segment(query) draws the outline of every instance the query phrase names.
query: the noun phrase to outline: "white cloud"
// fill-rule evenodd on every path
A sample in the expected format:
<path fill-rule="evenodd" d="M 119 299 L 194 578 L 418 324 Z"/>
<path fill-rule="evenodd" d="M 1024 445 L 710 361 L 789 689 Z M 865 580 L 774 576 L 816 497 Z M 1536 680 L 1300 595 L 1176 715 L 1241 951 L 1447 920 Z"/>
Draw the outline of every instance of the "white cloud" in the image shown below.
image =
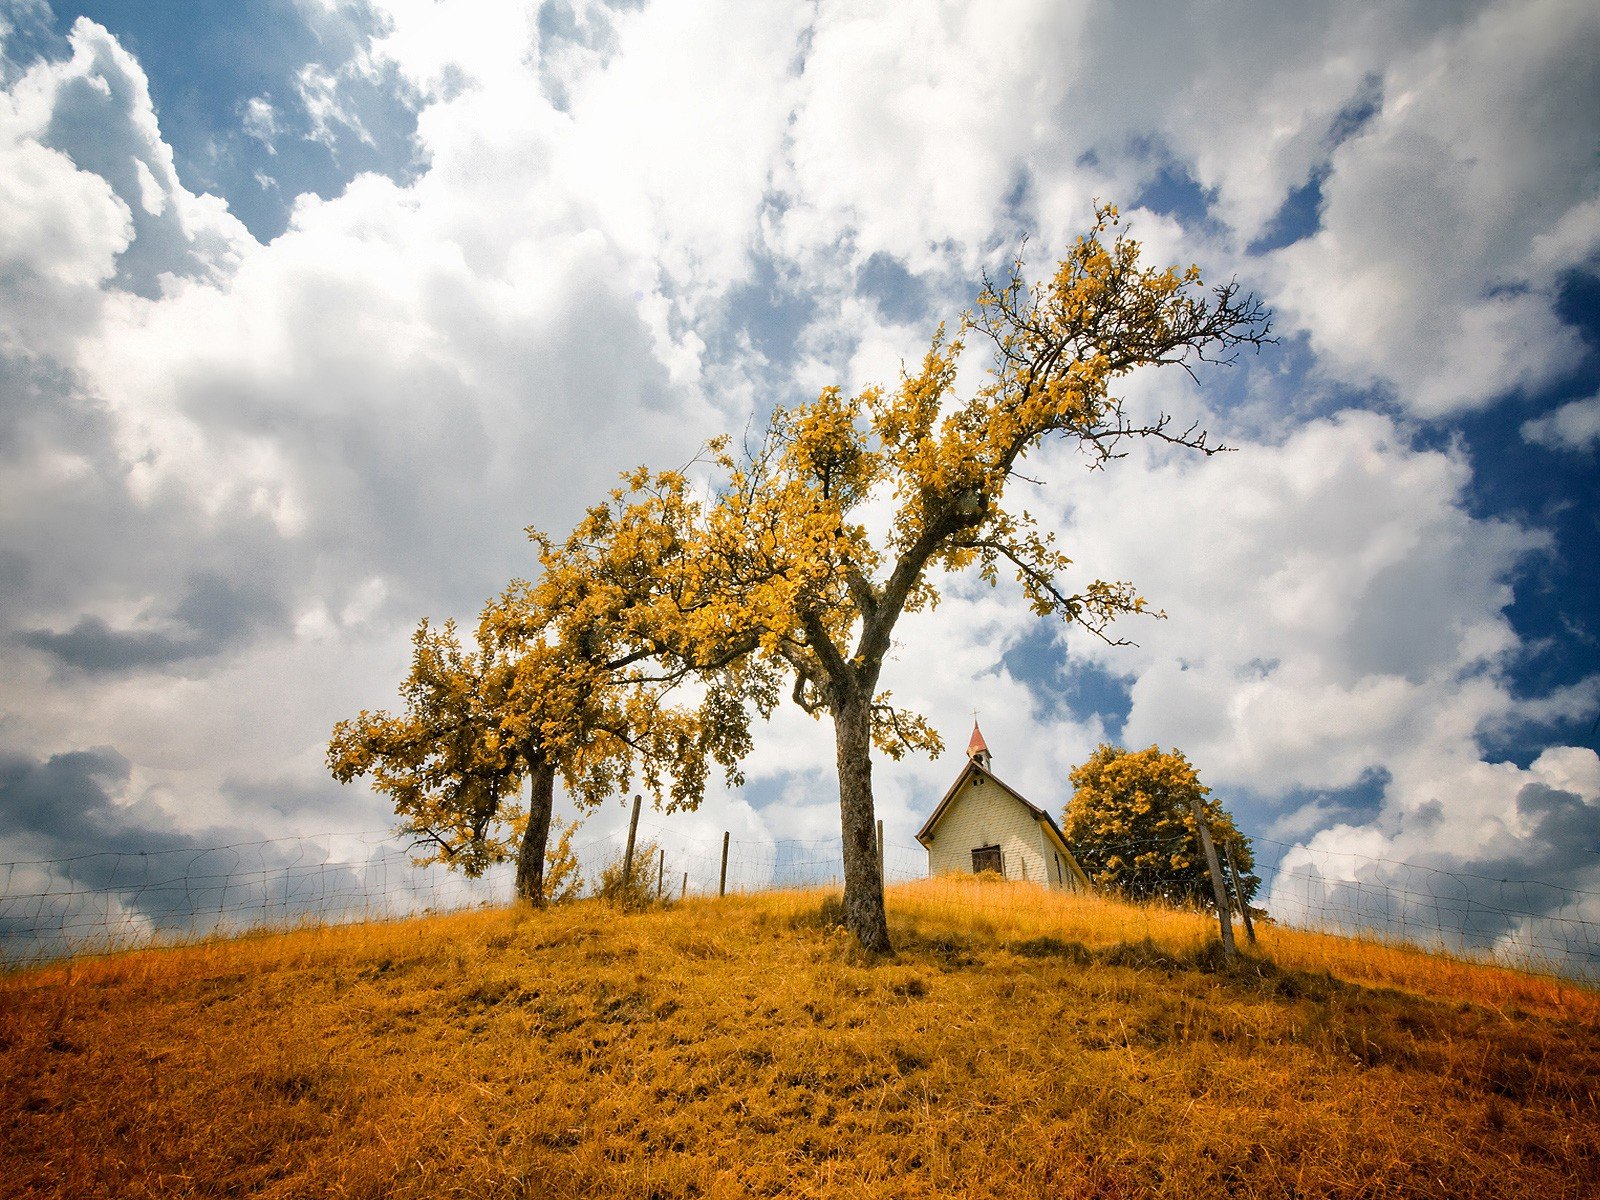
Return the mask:
<path fill-rule="evenodd" d="M 393 62 L 412 85 L 436 97 L 473 85 L 491 85 L 506 81 L 521 82 L 537 44 L 536 9 L 518 0 L 376 0 L 371 7 L 382 16 L 383 30 L 373 39 L 369 55 L 375 61 Z"/>
<path fill-rule="evenodd" d="M 0 250 L 15 272 L 0 301 L 14 329 L 8 339 L 13 347 L 36 353 L 62 354 L 72 338 L 88 332 L 102 304 L 94 290 L 108 280 L 118 288 L 154 295 L 169 277 L 215 276 L 230 269 L 249 242 L 243 227 L 216 198 L 191 194 L 178 182 L 171 149 L 161 138 L 144 73 L 132 56 L 101 27 L 81 17 L 69 33 L 72 57 L 59 63 L 40 62 L 21 75 L 0 101 L 0 153 L 6 157 L 7 220 L 0 234 Z"/>
<path fill-rule="evenodd" d="M 1551 447 L 1579 451 L 1590 451 L 1600 440 L 1600 394 L 1593 397 L 1572 401 L 1541 417 L 1527 421 L 1521 427 L 1521 435 L 1526 441 Z"/>
<path fill-rule="evenodd" d="M 1391 420 L 1369 413 L 1351 412 L 1295 430 L 1281 445 L 1244 444 L 1237 452 L 1206 460 L 1168 457 L 1135 470 L 1116 468 L 1075 488 L 1063 543 L 1087 574 L 1133 580 L 1166 621 L 1129 620 L 1117 631 L 1140 645 L 1112 650 L 1079 638 L 1074 650 L 1132 677 L 1133 706 L 1125 734 L 1128 744 L 1178 745 L 1217 783 L 1277 796 L 1295 789 L 1351 787 L 1367 772 L 1424 752 L 1455 753 L 1493 716 L 1516 708 L 1499 673 L 1518 642 L 1504 615 L 1518 564 L 1548 544 L 1539 534 L 1508 523 L 1475 519 L 1466 511 L 1467 463 L 1447 453 L 1415 451 Z"/>
<path fill-rule="evenodd" d="M 572 83 L 571 112 L 575 135 L 562 143 L 559 170 L 563 185 L 590 203 L 603 229 L 631 252 L 653 257 L 674 287 L 696 293 L 725 289 L 743 278 L 792 102 L 788 74 L 797 49 L 802 12 L 726 1 L 650 7 L 617 20 L 617 53 L 604 68 Z"/>
<path fill-rule="evenodd" d="M 435 167 L 410 188 L 363 176 L 332 201 L 301 197 L 287 233 L 266 247 L 251 243 L 218 203 L 180 188 L 136 62 L 99 27 L 79 22 L 71 61 L 35 67 L 10 93 L 13 229 L 55 231 L 14 246 L 59 293 L 38 319 L 67 332 L 52 340 L 20 328 L 13 337 L 48 358 L 23 418 L 41 444 L 21 471 L 7 473 L 8 496 L 27 503 L 0 523 L 10 561 L 27 565 L 4 608 L 30 641 L 6 643 L 12 743 L 46 755 L 70 744 L 121 744 L 202 821 L 217 814 L 220 773 L 292 774 L 306 786 L 326 785 L 319 748 L 333 719 L 383 701 L 401 677 L 389 644 L 403 651 L 408 629 L 421 614 L 467 616 L 507 578 L 531 568 L 522 527 L 530 521 L 560 530 L 627 465 L 664 455 L 680 460 L 722 422 L 695 395 L 670 386 L 629 288 L 642 269 L 612 240 L 573 216 L 581 204 L 563 192 L 537 142 L 560 134 L 563 121 L 542 103 L 520 124 L 448 125 L 460 108 L 434 113 Z M 202 571 L 228 582 L 223 604 L 260 597 L 249 625 L 182 601 L 183 581 Z M 36 143 L 63 104 L 94 104 L 76 139 L 54 150 Z M 38 295 L 7 286 L 6 312 L 38 313 Z M 109 147 L 134 153 L 125 177 L 103 175 Z M 98 325 L 66 320 L 74 303 L 97 314 Z M 362 679 L 360 696 L 334 685 Z"/>
<path fill-rule="evenodd" d="M 1077 487 L 1064 528 L 1064 544 L 1086 573 L 1131 580 L 1169 615 L 1164 622 L 1125 621 L 1117 632 L 1138 639 L 1137 647 L 1107 648 L 1078 638 L 1074 651 L 1126 676 L 1132 702 L 1121 742 L 1179 747 L 1214 788 L 1251 806 L 1250 833 L 1299 841 L 1275 877 L 1268 907 L 1286 919 L 1357 924 L 1392 919 L 1391 931 L 1422 938 L 1457 937 L 1557 958 L 1595 952 L 1566 946 L 1549 915 L 1597 879 L 1588 845 L 1576 858 L 1572 834 L 1600 805 L 1595 754 L 1584 747 L 1550 746 L 1526 769 L 1484 753 L 1508 732 L 1593 713 L 1600 678 L 1532 697 L 1518 694 L 1508 672 L 1525 648 L 1506 618 L 1515 576 L 1551 543 L 1536 530 L 1471 515 L 1468 464 L 1455 453 L 1418 450 L 1393 420 L 1370 413 L 1349 412 L 1301 427 L 1277 445 L 1244 443 L 1236 453 L 1205 461 L 1156 454 L 1150 463 L 1118 467 Z M 1520 904 L 1459 875 L 1542 880 L 1542 891 Z M 1343 789 L 1376 790 L 1351 809 L 1338 796 Z"/>
<path fill-rule="evenodd" d="M 1375 928 L 1428 944 L 1496 949 L 1514 958 L 1594 972 L 1600 951 L 1590 931 L 1600 918 L 1600 868 L 1593 859 L 1592 838 L 1600 812 L 1600 757 L 1587 747 L 1551 747 L 1522 769 L 1509 762 L 1462 761 L 1452 769 L 1400 776 L 1390 785 L 1381 821 L 1361 827 L 1338 825 L 1320 832 L 1284 855 L 1267 902 L 1282 919 L 1325 925 Z"/>
<path fill-rule="evenodd" d="M 776 231 L 786 254 L 800 256 L 833 246 L 841 228 L 849 230 L 860 257 L 886 251 L 920 271 L 941 268 L 953 249 L 969 269 L 1003 223 L 1004 202 L 1019 182 L 1024 158 L 1057 132 L 1045 120 L 1073 75 L 1080 6 L 1007 3 L 977 8 L 932 4 L 822 5 L 813 24 L 788 155 L 790 174 L 779 181 L 789 202 Z"/>
<path fill-rule="evenodd" d="M 361 141 L 371 145 L 373 140 L 359 116 L 341 96 L 341 75 L 313 62 L 302 68 L 296 79 L 296 91 L 311 123 L 310 138 L 332 148 L 337 145 L 340 128 L 347 130 Z M 253 109 L 249 116 L 256 115 Z"/>
<path fill-rule="evenodd" d="M 40 143 L 53 114 L 53 96 L 63 76 L 80 68 L 80 56 L 60 69 L 35 68 L 0 96 L 0 200 L 7 217 L 0 225 L 0 272 L 9 283 L 0 293 L 0 346 L 13 353 L 36 354 L 54 351 L 89 324 L 99 307 L 98 286 L 115 273 L 117 259 L 127 248 L 134 234 L 131 207 L 102 176 L 78 168 L 67 153 Z"/>
<path fill-rule="evenodd" d="M 270 100 L 264 96 L 255 96 L 246 103 L 242 123 L 245 133 L 259 141 L 266 147 L 269 153 L 276 154 L 275 142 L 280 132 L 276 112 Z"/>
<path fill-rule="evenodd" d="M 1600 36 L 1600 16 L 1591 4 L 1548 1 L 1499 5 L 1459 32 L 1389 65 L 1382 78 L 1383 104 L 1369 124 L 1335 151 L 1324 183 L 1321 230 L 1277 255 L 1278 298 L 1285 311 L 1308 330 L 1317 353 L 1346 380 L 1389 387 L 1401 404 L 1426 417 L 1481 406 L 1509 391 L 1546 385 L 1575 363 L 1581 344 L 1554 312 L 1552 290 L 1558 272 L 1583 263 L 1600 245 L 1592 212 L 1599 173 L 1589 124 L 1573 117 L 1600 104 L 1600 64 L 1590 50 Z"/>
<path fill-rule="evenodd" d="M 128 207 L 99 176 L 76 169 L 68 157 L 34 142 L 18 140 L 13 122 L 7 120 L 8 134 L 0 145 L 0 201 L 8 215 L 0 230 L 0 267 L 14 283 L 7 289 L 0 310 L 0 340 L 12 351 L 42 350 L 59 343 L 60 331 L 81 327 L 83 316 L 97 307 L 96 286 L 115 272 L 115 260 L 131 239 L 132 224 Z"/>
<path fill-rule="evenodd" d="M 1100 147 L 1132 149 L 1155 140 L 1147 171 L 1166 165 L 1163 153 L 1217 199 L 1211 214 L 1222 219 L 1243 245 L 1264 233 L 1291 190 L 1304 184 L 1325 161 L 1345 110 L 1363 105 L 1372 78 L 1460 22 L 1469 20 L 1479 5 L 1457 4 L 1444 11 L 1421 2 L 1360 7 L 1319 0 L 1292 6 L 1230 5 L 1154 10 L 1138 5 L 1098 5 L 1088 25 L 1086 79 L 1071 100 Z"/>

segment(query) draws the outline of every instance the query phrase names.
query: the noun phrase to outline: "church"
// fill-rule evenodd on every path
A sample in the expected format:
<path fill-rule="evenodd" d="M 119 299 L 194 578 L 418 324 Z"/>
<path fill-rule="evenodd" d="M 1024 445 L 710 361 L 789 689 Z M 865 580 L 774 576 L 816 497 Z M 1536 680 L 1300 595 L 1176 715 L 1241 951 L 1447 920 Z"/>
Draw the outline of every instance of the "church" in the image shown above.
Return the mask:
<path fill-rule="evenodd" d="M 992 773 L 990 753 L 976 721 L 967 750 L 967 762 L 915 838 L 928 851 L 930 876 L 993 872 L 1008 880 L 1032 882 L 1058 891 L 1089 892 L 1091 884 L 1069 850 L 1059 826 L 1047 811 L 1034 805 Z"/>

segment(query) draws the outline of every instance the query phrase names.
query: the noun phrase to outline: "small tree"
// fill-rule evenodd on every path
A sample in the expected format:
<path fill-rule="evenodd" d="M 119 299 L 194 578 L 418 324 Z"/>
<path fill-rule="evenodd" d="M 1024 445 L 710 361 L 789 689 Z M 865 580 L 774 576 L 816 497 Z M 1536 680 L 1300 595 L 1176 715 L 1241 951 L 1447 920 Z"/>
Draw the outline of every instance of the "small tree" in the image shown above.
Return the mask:
<path fill-rule="evenodd" d="M 1211 904 L 1212 884 L 1193 815 L 1196 803 L 1206 818 L 1219 855 L 1230 853 L 1241 877 L 1245 895 L 1235 896 L 1231 878 L 1226 885 L 1234 905 L 1248 904 L 1259 885 L 1250 840 L 1237 830 L 1231 817 L 1201 783 L 1193 767 L 1180 751 L 1162 752 L 1157 745 L 1135 753 L 1104 743 L 1070 775 L 1075 790 L 1063 816 L 1063 830 L 1070 849 L 1093 883 L 1137 901 L 1157 899 L 1180 904 Z"/>
<path fill-rule="evenodd" d="M 424 618 L 413 635 L 412 666 L 400 689 L 403 708 L 399 713 L 365 711 L 334 726 L 327 757 L 330 771 L 341 783 L 369 775 L 376 790 L 389 796 L 401 821 L 401 832 L 414 838 L 413 849 L 424 850 L 417 863 L 443 862 L 473 878 L 519 849 L 512 839 L 520 831 L 520 857 L 530 856 L 530 845 L 542 835 L 518 799 L 523 779 L 544 772 L 554 775 L 536 738 L 511 739 L 500 736 L 501 713 L 506 709 L 515 664 L 495 652 L 492 642 L 480 635 L 477 651 L 464 650 L 453 621 L 437 627 Z M 544 844 L 536 849 L 542 864 Z M 541 890 L 527 899 L 542 900 Z"/>
<path fill-rule="evenodd" d="M 419 862 L 439 861 L 475 877 L 496 862 L 515 857 L 517 895 L 538 906 L 548 898 L 544 876 L 556 777 L 560 775 L 572 800 L 585 809 L 629 788 L 636 774 L 659 808 L 692 810 L 702 798 L 711 760 L 722 766 L 730 782 L 739 782 L 738 764 L 750 746 L 746 699 L 772 707 L 757 664 L 703 663 L 694 653 L 678 652 L 661 630 L 683 624 L 661 621 L 662 589 L 683 583 L 666 559 L 685 540 L 676 526 L 693 508 L 652 502 L 595 508 L 562 546 L 532 529 L 543 571 L 538 585 L 516 580 L 480 616 L 474 651 L 464 649 L 452 622 L 436 628 L 424 619 L 414 636 L 413 666 L 401 689 L 403 712 L 366 712 L 335 726 L 328 751 L 329 771 L 343 783 L 364 775 L 393 799 L 402 829 L 426 852 Z M 687 501 L 680 477 L 668 473 L 666 494 Z M 636 491 L 653 487 L 648 474 L 633 478 Z M 720 686 L 693 688 L 709 674 L 716 675 Z M 681 590 L 666 607 L 678 612 Z M 519 801 L 526 780 L 529 801 Z"/>

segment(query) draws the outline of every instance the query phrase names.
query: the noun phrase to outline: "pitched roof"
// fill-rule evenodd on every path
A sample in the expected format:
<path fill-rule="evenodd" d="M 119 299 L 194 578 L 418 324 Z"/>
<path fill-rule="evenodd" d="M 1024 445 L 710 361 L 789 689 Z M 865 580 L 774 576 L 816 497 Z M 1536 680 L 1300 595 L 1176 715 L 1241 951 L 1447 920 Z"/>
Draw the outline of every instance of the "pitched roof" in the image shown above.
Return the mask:
<path fill-rule="evenodd" d="M 1048 811 L 1033 804 L 974 759 L 969 760 L 916 836 L 917 840 L 925 846 L 931 839 L 933 831 L 969 778 L 976 774 L 981 774 L 1026 808 L 1034 819 L 1045 823 L 1065 847 L 1065 837 Z"/>
<path fill-rule="evenodd" d="M 1035 805 L 997 777 L 986 765 L 989 755 L 975 719 L 973 737 L 969 747 L 967 762 L 916 836 L 917 841 L 926 848 L 933 839 L 933 832 L 970 779 L 980 776 L 992 782 L 1002 791 L 1024 807 L 1035 821 L 1043 824 L 1062 852 L 1066 863 L 1075 878 L 1085 889 L 1092 890 L 1094 886 L 1073 855 L 1060 828 L 1048 811 Z M 983 760 L 975 756 L 980 750 L 984 755 Z"/>

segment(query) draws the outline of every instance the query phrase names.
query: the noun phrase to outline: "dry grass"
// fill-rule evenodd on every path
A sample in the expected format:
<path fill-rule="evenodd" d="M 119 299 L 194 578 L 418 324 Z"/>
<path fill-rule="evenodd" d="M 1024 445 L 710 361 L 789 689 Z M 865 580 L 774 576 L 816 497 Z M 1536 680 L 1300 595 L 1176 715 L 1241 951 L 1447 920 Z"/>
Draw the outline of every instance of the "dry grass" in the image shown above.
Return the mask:
<path fill-rule="evenodd" d="M 1345 939 L 1269 930 L 1254 961 L 1223 970 L 1197 916 L 1045 895 L 1026 886 L 940 883 L 901 887 L 890 894 L 899 958 L 866 962 L 826 920 L 822 893 L 769 893 L 624 916 L 593 902 L 541 914 L 503 910 L 263 936 L 58 965 L 0 979 L 0 1190 L 9 1196 L 542 1197 L 813 1195 L 866 1196 L 1586 1196 L 1600 1175 L 1600 996 L 1551 980 Z"/>

